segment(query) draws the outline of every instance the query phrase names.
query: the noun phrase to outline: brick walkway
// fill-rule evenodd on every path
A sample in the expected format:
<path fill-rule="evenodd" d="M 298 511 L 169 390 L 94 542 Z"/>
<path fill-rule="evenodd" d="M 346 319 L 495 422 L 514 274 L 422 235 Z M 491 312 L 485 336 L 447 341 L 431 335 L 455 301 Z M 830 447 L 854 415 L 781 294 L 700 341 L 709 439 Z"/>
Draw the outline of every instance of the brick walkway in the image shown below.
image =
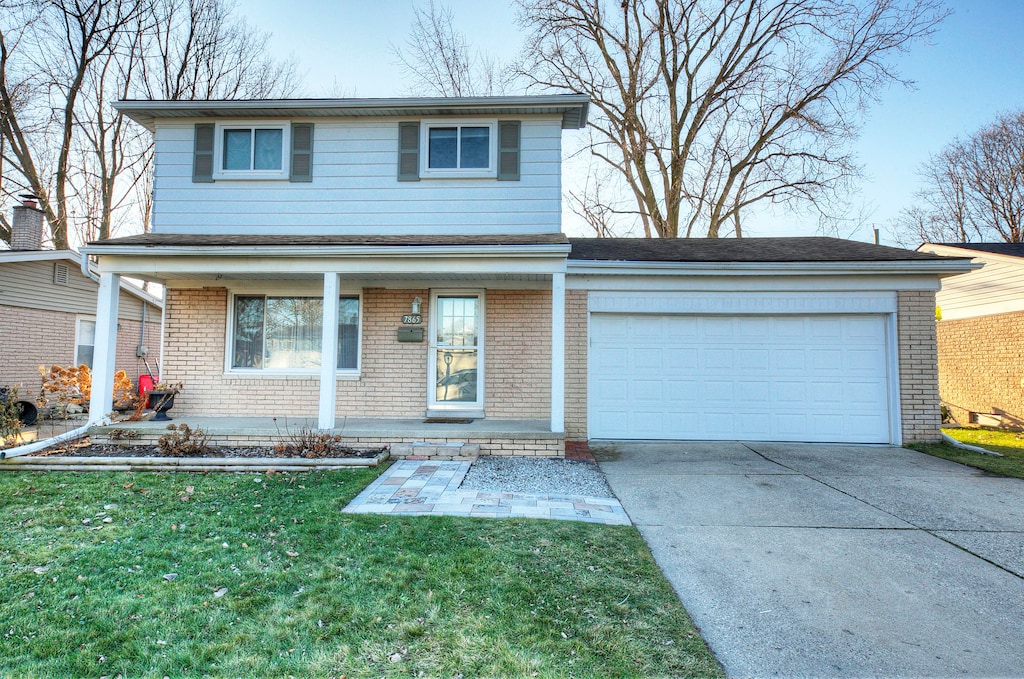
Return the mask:
<path fill-rule="evenodd" d="M 470 462 L 448 461 L 421 461 L 405 460 L 396 462 L 352 501 L 343 511 L 349 513 L 378 513 L 412 515 L 437 515 L 503 518 L 534 518 L 579 521 L 612 525 L 630 525 L 630 520 L 617 499 L 503 492 L 499 493 L 458 489 L 470 467 Z"/>

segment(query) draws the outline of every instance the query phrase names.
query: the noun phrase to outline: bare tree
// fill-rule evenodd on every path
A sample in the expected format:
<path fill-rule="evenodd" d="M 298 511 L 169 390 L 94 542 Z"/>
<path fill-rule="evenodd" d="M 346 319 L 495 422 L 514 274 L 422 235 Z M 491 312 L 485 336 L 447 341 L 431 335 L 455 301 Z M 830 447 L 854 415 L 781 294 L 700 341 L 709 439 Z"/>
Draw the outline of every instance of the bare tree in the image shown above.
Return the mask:
<path fill-rule="evenodd" d="M 662 237 L 742 235 L 742 218 L 756 206 L 774 204 L 827 210 L 828 199 L 859 172 L 849 149 L 868 104 L 889 84 L 901 81 L 890 63 L 893 56 L 931 34 L 945 15 L 937 0 L 533 0 L 519 0 L 521 24 L 530 32 L 518 73 L 534 88 L 588 93 L 596 110 L 591 117 L 593 156 L 613 168 L 622 187 L 635 201 L 644 233 Z"/>
<path fill-rule="evenodd" d="M 419 95 L 433 95 L 449 97 L 487 96 L 505 93 L 508 83 L 506 69 L 492 56 L 478 50 L 474 52 L 463 34 L 455 28 L 452 11 L 449 7 L 435 5 L 434 0 L 430 0 L 424 8 L 413 6 L 413 22 L 403 48 L 391 44 L 390 50 L 409 79 L 411 93 Z"/>
<path fill-rule="evenodd" d="M 0 0 L 0 99 L 0 164 L 3 198 L 25 191 L 39 196 L 55 247 L 67 248 L 70 233 L 85 239 L 110 237 L 119 221 L 147 225 L 152 151 L 149 135 L 111 109 L 113 100 L 131 98 L 262 98 L 292 94 L 298 83 L 294 62 L 277 62 L 264 56 L 269 35 L 255 31 L 232 13 L 233 6 L 224 0 Z M 5 214 L 0 215 L 0 239 L 9 240 L 10 227 Z"/>
<path fill-rule="evenodd" d="M 896 223 L 906 242 L 959 242 L 982 241 L 1024 242 L 1024 110 L 1001 116 L 966 139 L 956 139 L 940 152 L 929 159 L 919 171 L 926 185 L 917 194 L 918 204 L 903 211 Z"/>

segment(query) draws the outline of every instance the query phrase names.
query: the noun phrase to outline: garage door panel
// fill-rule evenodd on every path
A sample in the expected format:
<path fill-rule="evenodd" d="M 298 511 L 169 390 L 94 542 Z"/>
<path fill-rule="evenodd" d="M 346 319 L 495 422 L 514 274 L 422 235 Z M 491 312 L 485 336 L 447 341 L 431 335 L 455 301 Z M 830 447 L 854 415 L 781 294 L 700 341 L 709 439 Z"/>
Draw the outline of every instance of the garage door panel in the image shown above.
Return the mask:
<path fill-rule="evenodd" d="M 590 435 L 596 438 L 663 438 L 878 442 L 889 442 L 889 384 L 885 316 L 774 316 L 738 317 L 686 315 L 596 314 L 591 316 Z"/>

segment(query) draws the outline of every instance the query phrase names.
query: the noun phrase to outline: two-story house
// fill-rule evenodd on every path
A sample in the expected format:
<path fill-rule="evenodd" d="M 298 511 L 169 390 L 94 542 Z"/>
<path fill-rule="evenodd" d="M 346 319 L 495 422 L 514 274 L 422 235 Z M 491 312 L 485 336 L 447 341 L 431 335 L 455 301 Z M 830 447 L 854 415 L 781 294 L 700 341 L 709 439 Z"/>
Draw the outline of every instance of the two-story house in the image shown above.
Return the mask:
<path fill-rule="evenodd" d="M 97 322 L 97 380 L 109 380 L 117 279 L 126 274 L 166 285 L 163 379 L 186 385 L 174 409 L 178 417 L 314 418 L 315 425 L 366 441 L 475 440 L 485 453 L 562 454 L 565 439 L 736 439 L 897 443 L 938 437 L 934 300 L 940 277 L 970 269 L 968 261 L 827 238 L 649 241 L 630 239 L 568 239 L 561 231 L 561 135 L 585 127 L 589 100 L 580 94 L 517 97 L 247 101 L 124 101 L 117 108 L 154 132 L 156 153 L 152 233 L 88 245 L 102 275 Z M 95 421 L 110 410 L 105 385 L 93 388 Z"/>

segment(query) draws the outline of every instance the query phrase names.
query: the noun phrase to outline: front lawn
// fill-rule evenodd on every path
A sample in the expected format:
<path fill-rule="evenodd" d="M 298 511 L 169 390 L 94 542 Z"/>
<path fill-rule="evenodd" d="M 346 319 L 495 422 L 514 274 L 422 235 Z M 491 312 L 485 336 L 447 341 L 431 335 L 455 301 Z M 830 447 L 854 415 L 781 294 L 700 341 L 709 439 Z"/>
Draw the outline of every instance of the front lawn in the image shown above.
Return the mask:
<path fill-rule="evenodd" d="M 0 676 L 457 676 L 576 677 L 724 676 L 635 529 L 569 522 L 348 515 L 339 510 L 377 474 L 373 469 L 297 475 L 54 473 L 3 473 L 0 483 Z"/>
<path fill-rule="evenodd" d="M 963 428 L 944 428 L 943 432 L 960 442 L 1001 453 L 1003 457 L 992 456 L 961 449 L 945 443 L 935 444 L 914 444 L 909 447 L 932 455 L 1008 477 L 1024 478 L 1024 434 L 1016 432 Z"/>

